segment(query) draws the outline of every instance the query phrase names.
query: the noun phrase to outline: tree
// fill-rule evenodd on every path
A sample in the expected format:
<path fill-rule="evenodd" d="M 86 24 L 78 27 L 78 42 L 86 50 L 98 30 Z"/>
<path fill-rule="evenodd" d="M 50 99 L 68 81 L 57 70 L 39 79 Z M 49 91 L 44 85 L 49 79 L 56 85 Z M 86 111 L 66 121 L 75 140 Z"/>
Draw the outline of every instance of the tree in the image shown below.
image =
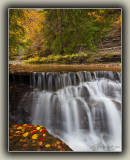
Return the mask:
<path fill-rule="evenodd" d="M 85 48 L 90 51 L 96 51 L 96 46 L 100 40 L 107 36 L 107 35 L 113 26 L 119 29 L 118 27 L 121 22 L 120 13 L 121 15 L 121 10 L 115 9 L 43 9 L 39 10 L 35 9 L 9 9 L 9 54 L 11 59 L 15 58 L 19 53 L 20 51 L 24 49 L 24 55 L 26 59 L 37 56 L 42 57 L 47 56 L 50 54 L 58 55 L 56 54 L 64 55 L 68 54 L 77 53 L 81 48 Z"/>
<path fill-rule="evenodd" d="M 24 49 L 24 52 L 27 57 L 37 54 L 38 54 L 38 50 L 43 51 L 43 47 L 42 44 L 44 43 L 43 28 L 44 28 L 43 24 L 45 20 L 44 13 L 45 12 L 39 12 L 38 10 L 34 9 L 10 9 L 9 12 L 9 54 L 11 59 L 15 58 L 18 55 L 19 49 Z"/>
<path fill-rule="evenodd" d="M 46 19 L 45 30 L 44 30 L 46 37 L 46 49 L 50 49 L 51 50 L 53 54 L 69 54 L 77 52 L 81 47 L 85 47 L 93 51 L 96 49 L 96 45 L 101 39 L 107 35 L 111 28 L 111 24 L 113 23 L 114 18 L 117 13 L 113 8 L 113 10 L 109 9 L 46 9 L 47 13 L 45 15 Z"/>
<path fill-rule="evenodd" d="M 19 47 L 22 46 L 23 46 L 23 40 L 25 33 L 24 27 L 22 26 L 23 24 L 22 25 L 22 20 L 25 19 L 25 12 L 24 14 L 23 10 L 19 9 L 9 9 L 9 52 L 10 58 L 15 58 L 15 57 L 18 53 Z"/>

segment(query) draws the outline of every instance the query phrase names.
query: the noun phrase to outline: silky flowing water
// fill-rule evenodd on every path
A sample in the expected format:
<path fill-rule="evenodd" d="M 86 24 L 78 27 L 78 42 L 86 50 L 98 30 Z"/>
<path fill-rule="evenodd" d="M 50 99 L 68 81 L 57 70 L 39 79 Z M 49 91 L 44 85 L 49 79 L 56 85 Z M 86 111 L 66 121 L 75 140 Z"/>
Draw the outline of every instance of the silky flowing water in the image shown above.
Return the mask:
<path fill-rule="evenodd" d="M 31 100 L 29 103 L 30 110 L 31 124 L 36 124 L 45 126 L 50 133 L 55 136 L 67 143 L 72 150 L 77 151 L 96 152 L 100 151 L 107 152 L 122 151 L 121 130 L 122 119 L 121 98 L 121 73 L 119 72 L 98 71 L 94 72 L 89 72 L 83 71 L 81 72 L 77 72 L 59 73 L 55 72 L 39 73 L 33 73 L 30 77 L 30 86 L 33 90 L 25 92 L 21 101 L 19 101 L 18 106 L 23 107 L 26 111 L 26 104 L 29 98 Z"/>

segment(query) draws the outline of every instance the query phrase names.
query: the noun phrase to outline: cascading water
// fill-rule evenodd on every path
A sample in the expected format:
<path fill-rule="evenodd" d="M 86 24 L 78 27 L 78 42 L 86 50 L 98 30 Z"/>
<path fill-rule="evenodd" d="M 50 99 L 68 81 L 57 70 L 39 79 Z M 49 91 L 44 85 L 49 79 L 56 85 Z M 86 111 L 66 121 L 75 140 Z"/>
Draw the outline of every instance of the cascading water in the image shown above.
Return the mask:
<path fill-rule="evenodd" d="M 31 77 L 31 84 L 33 88 L 33 91 L 25 94 L 23 99 L 26 99 L 26 97 L 30 97 L 32 99 L 31 108 L 31 123 L 34 124 L 44 125 L 48 130 L 51 134 L 61 139 L 65 142 L 75 151 L 85 151 L 89 152 L 98 151 L 122 151 L 121 140 L 121 90 L 120 73 L 114 72 L 96 71 L 98 72 L 72 72 L 60 74 L 61 73 L 34 73 Z"/>

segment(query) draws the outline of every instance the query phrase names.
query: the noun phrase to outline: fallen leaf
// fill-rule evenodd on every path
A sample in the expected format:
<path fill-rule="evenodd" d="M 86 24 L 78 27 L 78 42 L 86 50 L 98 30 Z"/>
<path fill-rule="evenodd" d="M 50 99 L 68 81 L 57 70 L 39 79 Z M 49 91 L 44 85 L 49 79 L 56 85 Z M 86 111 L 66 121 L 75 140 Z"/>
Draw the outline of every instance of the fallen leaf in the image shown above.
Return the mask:
<path fill-rule="evenodd" d="M 35 133 L 32 137 L 32 139 L 37 139 L 38 137 L 37 133 L 36 135 Z"/>
<path fill-rule="evenodd" d="M 37 131 L 38 130 L 34 130 L 29 133 L 33 134 L 37 132 Z"/>
<path fill-rule="evenodd" d="M 25 129 L 22 129 L 22 133 L 26 132 L 25 131 Z"/>
<path fill-rule="evenodd" d="M 55 143 L 60 144 L 60 142 L 58 141 Z"/>
<path fill-rule="evenodd" d="M 37 125 L 34 125 L 34 127 L 37 127 Z"/>
<path fill-rule="evenodd" d="M 19 130 L 23 128 L 20 126 L 16 128 Z"/>
<path fill-rule="evenodd" d="M 27 137 L 29 133 L 27 132 L 22 135 L 25 137 Z"/>
<path fill-rule="evenodd" d="M 30 127 L 33 126 L 29 124 L 26 126 Z"/>
<path fill-rule="evenodd" d="M 14 133 L 18 134 L 22 132 L 21 131 L 17 131 Z"/>
<path fill-rule="evenodd" d="M 35 128 L 38 130 L 40 130 L 40 127 Z"/>
<path fill-rule="evenodd" d="M 25 139 L 20 139 L 20 142 L 25 142 L 27 140 Z"/>
<path fill-rule="evenodd" d="M 47 134 L 43 134 L 43 137 L 47 136 L 45 135 Z"/>
<path fill-rule="evenodd" d="M 60 150 L 62 148 L 59 144 L 58 147 Z"/>
<path fill-rule="evenodd" d="M 26 126 L 23 126 L 23 129 L 26 129 Z"/>
<path fill-rule="evenodd" d="M 19 136 L 18 134 L 13 134 L 14 137 Z"/>
<path fill-rule="evenodd" d="M 45 133 L 47 131 L 45 129 L 41 129 L 40 131 L 41 133 Z"/>
<path fill-rule="evenodd" d="M 38 148 L 37 151 L 41 151 L 41 148 Z"/>
<path fill-rule="evenodd" d="M 40 141 L 39 144 L 41 147 L 43 143 Z"/>
<path fill-rule="evenodd" d="M 32 143 L 35 143 L 35 140 L 32 140 Z"/>
<path fill-rule="evenodd" d="M 46 148 L 50 147 L 50 144 L 46 144 L 45 147 L 48 147 Z"/>
<path fill-rule="evenodd" d="M 58 145 L 56 144 L 52 144 L 52 147 L 56 147 Z"/>
<path fill-rule="evenodd" d="M 13 128 L 15 128 L 21 124 L 17 124 L 19 125 L 13 125 Z"/>
<path fill-rule="evenodd" d="M 25 145 L 24 143 L 22 147 L 27 148 L 25 147 L 29 147 L 28 146 L 27 142 Z"/>
<path fill-rule="evenodd" d="M 45 141 L 44 138 L 39 138 L 39 141 Z"/>

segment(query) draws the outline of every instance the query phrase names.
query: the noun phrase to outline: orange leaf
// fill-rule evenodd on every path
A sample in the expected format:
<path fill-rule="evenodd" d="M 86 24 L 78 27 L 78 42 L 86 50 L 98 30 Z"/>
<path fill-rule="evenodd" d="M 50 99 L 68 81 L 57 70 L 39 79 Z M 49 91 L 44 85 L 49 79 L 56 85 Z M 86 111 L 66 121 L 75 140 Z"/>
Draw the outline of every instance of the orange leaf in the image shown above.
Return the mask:
<path fill-rule="evenodd" d="M 41 151 L 41 148 L 38 148 L 37 151 Z"/>
<path fill-rule="evenodd" d="M 60 144 L 60 141 L 55 142 L 58 144 Z"/>
<path fill-rule="evenodd" d="M 62 148 L 59 144 L 58 147 L 60 150 Z"/>
<path fill-rule="evenodd" d="M 28 146 L 27 142 L 25 145 L 24 143 L 22 147 L 27 148 L 25 147 L 29 147 Z"/>

